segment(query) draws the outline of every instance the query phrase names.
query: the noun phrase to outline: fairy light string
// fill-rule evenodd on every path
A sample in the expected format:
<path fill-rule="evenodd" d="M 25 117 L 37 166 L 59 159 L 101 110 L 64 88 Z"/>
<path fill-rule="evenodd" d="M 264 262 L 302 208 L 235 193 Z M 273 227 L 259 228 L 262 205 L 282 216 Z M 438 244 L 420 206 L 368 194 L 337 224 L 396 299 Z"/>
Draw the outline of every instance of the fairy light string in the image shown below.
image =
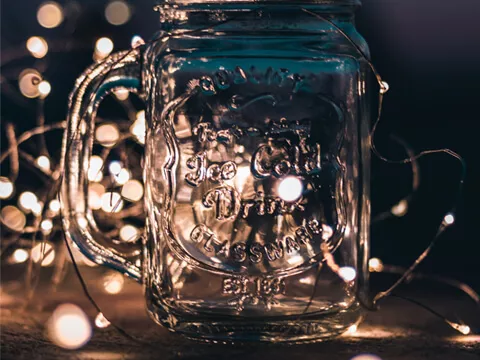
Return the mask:
<path fill-rule="evenodd" d="M 148 344 L 131 335 L 106 317 L 100 307 L 90 293 L 81 273 L 71 246 L 67 240 L 62 226 L 53 226 L 49 233 L 41 232 L 41 224 L 46 220 L 53 219 L 48 206 L 57 196 L 64 174 L 61 164 L 56 166 L 45 144 L 44 136 L 47 132 L 66 129 L 66 121 L 53 124 L 45 124 L 44 109 L 44 100 L 49 94 L 51 89 L 50 84 L 44 79 L 35 75 L 37 104 L 37 126 L 17 137 L 12 123 L 6 123 L 5 130 L 9 144 L 8 148 L 0 157 L 0 164 L 9 157 L 10 163 L 8 180 L 14 185 L 20 170 L 20 159 L 24 159 L 27 166 L 36 168 L 48 182 L 49 191 L 45 191 L 40 200 L 43 204 L 39 215 L 35 215 L 34 224 L 15 231 L 13 236 L 6 245 L 2 244 L 0 256 L 9 248 L 22 240 L 21 235 L 31 234 L 31 250 L 37 246 L 37 233 L 41 233 L 40 259 L 34 262 L 31 255 L 28 259 L 29 263 L 26 274 L 26 279 L 28 286 L 28 298 L 32 299 L 39 280 L 39 272 L 45 259 L 55 251 L 53 247 L 47 247 L 48 243 L 60 230 L 75 273 L 79 280 L 84 294 L 98 313 L 99 321 L 104 327 L 110 325 L 127 338 L 143 344 Z M 410 147 L 402 139 L 394 138 L 405 150 L 408 157 L 398 160 L 392 160 L 382 155 L 375 146 L 375 134 L 380 121 L 384 97 L 389 88 L 373 65 L 354 41 L 340 28 L 333 22 L 322 16 L 306 9 L 301 10 L 328 23 L 348 41 L 368 64 L 378 83 L 379 89 L 377 117 L 370 134 L 371 148 L 374 154 L 381 160 L 391 164 L 412 164 L 412 190 L 410 194 L 399 201 L 397 205 L 408 204 L 419 185 L 419 169 L 417 160 L 425 155 L 443 153 L 453 157 L 461 163 L 462 169 L 456 204 L 445 216 L 432 242 L 409 268 L 403 268 L 382 264 L 382 269 L 373 272 L 386 272 L 398 274 L 400 278 L 389 288 L 375 295 L 371 304 L 362 304 L 367 308 L 376 310 L 379 302 L 388 296 L 400 297 L 425 309 L 440 318 L 456 330 L 464 334 L 471 331 L 468 325 L 452 322 L 422 303 L 393 293 L 400 284 L 416 279 L 432 280 L 456 287 L 465 293 L 479 306 L 479 295 L 467 285 L 452 279 L 415 273 L 415 269 L 428 255 L 443 232 L 455 222 L 455 209 L 462 190 L 466 172 L 465 162 L 458 154 L 448 149 L 425 150 L 415 155 Z M 20 149 L 20 145 L 35 136 L 40 136 L 39 142 L 41 150 L 39 155 L 44 156 L 49 160 L 50 168 L 41 166 L 34 157 Z M 125 141 L 137 135 L 130 129 L 129 133 L 120 134 L 119 138 L 109 146 L 104 147 L 101 154 L 102 164 L 98 172 L 104 172 L 110 153 Z M 76 46 L 51 43 L 41 39 L 35 39 L 35 46 L 28 50 L 34 57 L 47 55 L 48 48 L 62 47 L 66 51 Z M 117 204 L 111 204 L 112 212 L 108 215 L 119 218 L 143 215 L 143 207 L 138 202 L 118 212 L 120 198 Z M 108 64 L 111 69 L 134 51 L 142 50 L 159 39 L 154 39 L 146 44 L 140 37 L 132 39 L 132 49 Z M 128 97 L 120 94 L 116 98 L 126 111 L 130 122 L 136 121 L 136 112 Z M 113 49 L 113 43 L 100 39 L 105 44 L 95 49 L 97 58 L 104 59 Z M 204 28 L 179 32 L 183 35 L 192 34 L 207 30 L 232 20 L 228 19 Z M 2 65 L 29 53 L 21 50 L 2 58 Z M 55 282 L 58 282 L 65 268 L 63 263 L 58 268 Z M 379 217 L 378 221 L 390 216 L 398 216 L 391 210 Z M 68 153 L 73 141 L 74 135 L 71 139 L 66 139 L 66 152 Z M 128 157 L 122 149 L 125 168 L 129 169 Z M 158 37 L 166 37 L 179 34 L 163 33 Z M 249 11 L 238 15 L 238 17 L 249 16 Z M 109 69 L 101 74 L 105 78 L 109 75 Z M 0 221 L 5 225 L 5 220 L 0 214 Z M 115 175 L 111 173 L 113 185 Z M 64 20 L 63 16 L 56 26 Z M 23 255 L 19 253 L 19 258 L 23 259 Z M 348 275 L 343 279 L 348 282 Z M 109 62 L 108 58 L 102 61 Z M 79 127 L 75 131 L 81 131 Z M 335 263 L 329 265 L 335 267 Z"/>

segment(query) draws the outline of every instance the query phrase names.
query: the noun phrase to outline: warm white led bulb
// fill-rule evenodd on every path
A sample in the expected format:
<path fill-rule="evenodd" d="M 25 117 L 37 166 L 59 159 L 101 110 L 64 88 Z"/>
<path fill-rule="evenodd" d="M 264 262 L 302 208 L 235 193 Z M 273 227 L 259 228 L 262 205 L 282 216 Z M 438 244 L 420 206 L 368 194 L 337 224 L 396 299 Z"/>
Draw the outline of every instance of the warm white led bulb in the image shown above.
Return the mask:
<path fill-rule="evenodd" d="M 49 210 L 54 214 L 58 214 L 60 210 L 61 206 L 60 201 L 56 199 L 53 199 L 49 204 Z"/>
<path fill-rule="evenodd" d="M 280 182 L 277 189 L 278 195 L 283 201 L 291 202 L 295 201 L 301 197 L 303 190 L 303 183 L 298 177 L 294 176 L 288 176 L 283 179 Z"/>
<path fill-rule="evenodd" d="M 445 215 L 444 220 L 443 220 L 445 225 L 451 225 L 455 222 L 455 218 L 453 214 L 451 213 L 447 213 L 449 214 Z"/>
<path fill-rule="evenodd" d="M 110 323 L 101 312 L 99 313 L 98 313 L 95 319 L 95 323 L 96 327 L 101 328 L 107 328 L 110 324 Z"/>
<path fill-rule="evenodd" d="M 383 269 L 383 263 L 380 259 L 376 258 L 372 258 L 370 259 L 369 260 L 369 271 L 372 272 L 381 272 Z"/>
<path fill-rule="evenodd" d="M 398 217 L 402 217 L 403 216 L 407 213 L 408 209 L 408 204 L 407 200 L 403 199 L 398 204 L 394 205 L 391 209 L 391 213 L 396 216 Z"/>

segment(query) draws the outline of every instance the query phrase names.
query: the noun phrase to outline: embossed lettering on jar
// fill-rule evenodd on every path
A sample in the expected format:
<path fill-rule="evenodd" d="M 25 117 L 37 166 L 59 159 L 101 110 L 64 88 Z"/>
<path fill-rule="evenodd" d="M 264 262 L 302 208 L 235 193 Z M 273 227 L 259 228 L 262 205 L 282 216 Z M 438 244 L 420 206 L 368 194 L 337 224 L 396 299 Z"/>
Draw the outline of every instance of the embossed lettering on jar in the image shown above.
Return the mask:
<path fill-rule="evenodd" d="M 148 213 L 143 268 L 148 310 L 154 319 L 172 330 L 193 338 L 215 340 L 288 342 L 311 341 L 339 334 L 360 321 L 362 315 L 358 299 L 366 295 L 370 205 L 369 198 L 368 96 L 370 91 L 368 67 L 346 35 L 367 54 L 367 45 L 354 27 L 353 14 L 359 2 L 353 0 L 319 0 L 308 4 L 308 12 L 297 2 L 207 2 L 177 2 L 158 5 L 163 28 L 152 43 L 146 45 L 141 54 L 143 92 L 146 103 L 147 133 L 145 147 L 145 204 Z"/>

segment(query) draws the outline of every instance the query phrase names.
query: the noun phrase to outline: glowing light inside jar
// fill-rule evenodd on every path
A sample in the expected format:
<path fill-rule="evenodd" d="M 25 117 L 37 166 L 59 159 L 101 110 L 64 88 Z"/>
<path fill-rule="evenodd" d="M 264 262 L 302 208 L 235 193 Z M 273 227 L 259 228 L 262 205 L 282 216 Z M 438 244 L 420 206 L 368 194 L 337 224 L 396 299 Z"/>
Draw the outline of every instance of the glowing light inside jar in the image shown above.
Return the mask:
<path fill-rule="evenodd" d="M 345 266 L 346 267 L 342 267 L 338 270 L 338 274 L 344 281 L 348 282 L 353 281 L 356 277 L 356 271 L 355 269 L 351 267 Z"/>
<path fill-rule="evenodd" d="M 117 126 L 113 124 L 104 124 L 97 127 L 95 131 L 95 137 L 98 143 L 99 143 L 103 146 L 107 147 L 111 147 L 115 145 L 118 141 L 120 137 L 120 134 Z"/>
<path fill-rule="evenodd" d="M 44 243 L 40 243 L 38 244 L 32 249 L 31 254 L 33 261 L 37 263 L 41 261 L 41 266 L 48 266 L 52 264 L 55 258 L 55 250 L 54 250 L 52 245 L 46 242 Z"/>
<path fill-rule="evenodd" d="M 72 304 L 63 304 L 56 308 L 51 317 L 48 326 L 48 334 L 53 343 L 60 347 L 67 349 L 78 349 L 87 343 L 91 337 L 92 333 L 92 329 L 88 318 L 81 308 Z"/>
<path fill-rule="evenodd" d="M 58 214 L 60 210 L 61 206 L 60 201 L 56 199 L 50 201 L 49 206 L 49 210 L 54 214 Z"/>
<path fill-rule="evenodd" d="M 102 196 L 105 192 L 105 187 L 102 185 L 98 183 L 93 183 L 89 185 L 88 196 L 88 203 L 89 207 L 95 210 L 99 210 L 102 206 Z"/>
<path fill-rule="evenodd" d="M 137 114 L 135 122 L 134 122 L 130 128 L 130 131 L 138 143 L 143 144 L 141 145 L 145 144 L 146 123 L 145 116 L 145 111 L 139 111 Z"/>
<path fill-rule="evenodd" d="M 124 279 L 122 275 L 120 274 L 111 272 L 107 274 L 104 278 L 104 282 L 103 283 L 105 291 L 110 294 L 117 294 L 123 289 L 124 283 Z"/>
<path fill-rule="evenodd" d="M 120 239 L 125 242 L 134 242 L 139 238 L 140 234 L 140 232 L 138 228 L 132 225 L 125 225 L 120 229 L 119 236 L 120 234 Z"/>
<path fill-rule="evenodd" d="M 31 53 L 32 56 L 39 59 L 45 57 L 45 56 L 48 52 L 48 45 L 46 41 L 43 37 L 35 36 L 33 36 L 28 39 L 26 43 L 27 50 Z"/>
<path fill-rule="evenodd" d="M 43 234 L 47 235 L 50 234 L 53 228 L 53 224 L 52 220 L 48 219 L 46 219 L 42 221 L 40 226 Z"/>
<path fill-rule="evenodd" d="M 143 185 L 137 180 L 128 180 L 122 188 L 121 195 L 126 199 L 133 202 L 139 201 L 143 196 L 144 191 L 143 189 Z"/>
<path fill-rule="evenodd" d="M 280 198 L 285 201 L 290 202 L 294 201 L 300 198 L 302 194 L 303 190 L 303 184 L 301 180 L 297 177 L 293 176 L 288 176 L 281 180 L 278 186 L 277 191 Z"/>
<path fill-rule="evenodd" d="M 88 173 L 88 180 L 98 182 L 102 180 L 103 176 L 102 170 L 103 164 L 103 159 L 100 157 L 95 155 L 90 158 Z"/>
<path fill-rule="evenodd" d="M 14 188 L 13 184 L 8 178 L 4 177 L 0 177 L 0 199 L 8 199 L 13 194 Z"/>
<path fill-rule="evenodd" d="M 117 161 L 111 161 L 109 165 L 109 172 L 113 175 L 117 174 L 121 171 L 122 167 L 122 166 L 121 162 Z"/>
<path fill-rule="evenodd" d="M 123 207 L 123 201 L 119 193 L 113 192 L 105 192 L 101 197 L 101 207 L 103 211 L 111 213 L 120 212 Z"/>
<path fill-rule="evenodd" d="M 115 97 L 120 101 L 124 101 L 128 99 L 129 97 L 129 90 L 122 88 L 115 90 L 114 93 Z"/>
<path fill-rule="evenodd" d="M 50 160 L 47 156 L 43 155 L 42 155 L 38 157 L 35 162 L 42 170 L 49 172 L 51 169 L 51 165 Z"/>
<path fill-rule="evenodd" d="M 13 252 L 12 257 L 13 261 L 16 263 L 22 263 L 26 261 L 27 260 L 29 256 L 28 251 L 27 251 L 23 249 L 17 249 Z"/>
<path fill-rule="evenodd" d="M 107 5 L 105 9 L 105 16 L 108 22 L 113 25 L 122 25 L 129 21 L 131 15 L 131 11 L 129 5 L 125 1 L 119 0 L 114 0 Z"/>
<path fill-rule="evenodd" d="M 49 28 L 54 28 L 61 24 L 63 20 L 63 11 L 61 6 L 55 2 L 52 1 L 41 4 L 37 11 L 37 20 L 42 27 Z"/>
<path fill-rule="evenodd" d="M 26 224 L 26 218 L 23 212 L 18 209 L 17 207 L 8 205 L 10 206 L 3 207 L 0 213 L 2 217 L 3 224 L 14 231 L 21 232 L 24 228 Z"/>
<path fill-rule="evenodd" d="M 130 173 L 127 169 L 123 168 L 118 173 L 113 175 L 114 177 L 115 182 L 120 185 L 123 185 L 127 183 L 130 178 Z"/>
<path fill-rule="evenodd" d="M 18 201 L 19 207 L 23 210 L 28 213 L 32 211 L 34 209 L 38 202 L 38 198 L 37 197 L 34 193 L 27 191 L 28 192 L 23 192 L 19 197 Z"/>
<path fill-rule="evenodd" d="M 36 70 L 32 69 L 26 69 L 20 73 L 18 85 L 19 85 L 19 89 L 23 96 L 30 98 L 34 98 L 40 96 L 38 85 L 42 80 L 41 76 Z"/>

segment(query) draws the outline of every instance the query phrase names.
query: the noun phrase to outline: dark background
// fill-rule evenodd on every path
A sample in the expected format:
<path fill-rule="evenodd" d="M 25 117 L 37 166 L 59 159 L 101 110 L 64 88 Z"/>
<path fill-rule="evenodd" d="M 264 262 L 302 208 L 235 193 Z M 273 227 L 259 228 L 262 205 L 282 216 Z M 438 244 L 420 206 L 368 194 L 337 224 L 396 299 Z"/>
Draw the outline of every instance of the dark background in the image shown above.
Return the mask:
<path fill-rule="evenodd" d="M 370 45 L 373 62 L 382 76 L 390 85 L 390 90 L 385 99 L 384 116 L 377 134 L 378 148 L 388 157 L 399 158 L 403 156 L 401 149 L 389 140 L 392 132 L 409 143 L 416 151 L 447 147 L 464 157 L 468 166 L 467 178 L 457 217 L 457 225 L 448 231 L 422 266 L 421 271 L 447 275 L 469 283 L 478 289 L 480 285 L 478 266 L 480 249 L 478 232 L 480 199 L 479 192 L 480 179 L 478 123 L 480 119 L 480 0 L 365 0 L 357 18 L 357 26 Z M 14 122 L 18 133 L 34 126 L 36 102 L 14 94 L 9 89 L 17 86 L 16 78 L 21 70 L 27 67 L 38 67 L 52 85 L 52 91 L 46 102 L 47 123 L 65 119 L 67 97 L 76 77 L 92 62 L 92 51 L 95 40 L 102 35 L 112 37 L 116 50 L 128 48 L 132 35 L 137 34 L 147 40 L 159 27 L 158 14 L 152 10 L 154 0 L 130 1 L 134 11 L 131 21 L 121 26 L 113 26 L 107 23 L 103 15 L 106 0 L 60 1 L 75 20 L 54 29 L 44 29 L 36 22 L 36 10 L 41 0 L 20 1 L 4 0 L 1 6 L 1 39 L 2 61 L 13 53 L 23 51 L 26 39 L 34 35 L 45 36 L 51 47 L 46 58 L 33 61 L 31 57 L 9 63 L 2 68 L 2 119 Z M 444 214 L 454 202 L 461 169 L 459 163 L 445 155 L 432 155 L 419 160 L 422 183 L 408 214 L 402 218 L 392 218 L 372 228 L 372 256 L 380 257 L 386 263 L 409 265 L 431 240 Z M 373 157 L 372 198 L 374 214 L 387 210 L 410 191 L 411 177 L 410 166 L 386 164 Z M 59 152 L 59 138 L 49 142 L 54 154 Z M 58 51 L 66 46 L 71 48 L 70 52 Z M 6 146 L 2 128 L 2 150 Z M 28 186 L 29 179 L 20 178 Z"/>

